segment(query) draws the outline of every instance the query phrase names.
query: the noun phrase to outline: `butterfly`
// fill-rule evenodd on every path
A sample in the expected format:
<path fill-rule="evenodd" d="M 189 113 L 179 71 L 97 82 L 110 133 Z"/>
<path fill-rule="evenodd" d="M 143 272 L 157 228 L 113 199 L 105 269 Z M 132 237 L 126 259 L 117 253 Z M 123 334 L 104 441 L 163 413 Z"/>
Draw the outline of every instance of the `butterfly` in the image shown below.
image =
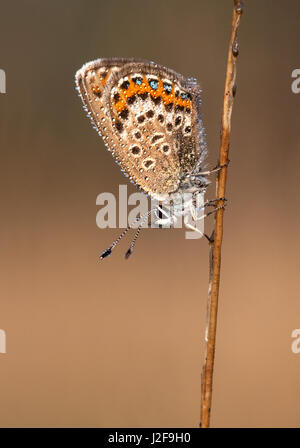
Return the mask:
<path fill-rule="evenodd" d="M 125 257 L 131 255 L 136 240 L 145 221 L 153 211 L 159 212 L 159 219 L 164 214 L 170 222 L 174 221 L 177 215 L 187 213 L 183 209 L 163 207 L 166 200 L 170 204 L 174 198 L 188 193 L 192 194 L 191 205 L 192 211 L 195 196 L 200 193 L 204 193 L 209 183 L 207 175 L 214 171 L 203 171 L 207 150 L 205 132 L 201 116 L 201 90 L 195 78 L 186 78 L 172 70 L 152 62 L 134 59 L 110 58 L 95 60 L 82 66 L 75 75 L 76 86 L 85 109 L 95 128 L 103 139 L 106 146 L 123 172 L 138 188 L 151 197 L 160 201 L 160 206 L 139 218 L 140 225 Z M 112 251 L 130 228 L 130 226 L 101 254 L 100 259 L 106 258 Z"/>

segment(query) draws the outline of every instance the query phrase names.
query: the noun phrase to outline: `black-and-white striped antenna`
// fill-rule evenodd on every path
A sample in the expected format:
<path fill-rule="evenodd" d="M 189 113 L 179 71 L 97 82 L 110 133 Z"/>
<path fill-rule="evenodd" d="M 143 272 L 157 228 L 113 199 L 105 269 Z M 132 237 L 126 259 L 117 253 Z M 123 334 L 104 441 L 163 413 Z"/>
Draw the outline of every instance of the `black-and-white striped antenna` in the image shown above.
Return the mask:
<path fill-rule="evenodd" d="M 128 259 L 131 254 L 132 254 L 135 243 L 139 235 L 143 225 L 148 218 L 155 209 L 156 211 L 156 207 L 149 211 L 134 220 L 132 224 L 127 227 L 111 245 L 106 250 L 101 253 L 100 258 L 101 260 L 111 255 L 112 251 L 119 243 L 131 228 L 131 225 L 138 222 L 140 223 L 135 235 L 125 255 L 125 258 Z"/>

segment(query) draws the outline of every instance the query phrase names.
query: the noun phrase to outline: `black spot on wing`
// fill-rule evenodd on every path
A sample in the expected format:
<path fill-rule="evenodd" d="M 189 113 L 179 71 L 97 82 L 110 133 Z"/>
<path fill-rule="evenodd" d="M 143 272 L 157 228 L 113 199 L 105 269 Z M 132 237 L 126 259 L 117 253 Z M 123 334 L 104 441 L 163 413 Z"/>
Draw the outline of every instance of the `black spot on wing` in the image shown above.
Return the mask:
<path fill-rule="evenodd" d="M 146 92 L 142 93 L 138 94 L 138 95 L 142 100 L 146 100 L 149 94 Z"/>
<path fill-rule="evenodd" d="M 130 84 L 128 80 L 125 80 L 121 85 L 120 87 L 122 88 L 120 89 L 127 90 Z"/>
<path fill-rule="evenodd" d="M 154 114 L 153 110 L 149 110 L 149 112 L 148 110 L 146 114 L 147 118 L 151 118 L 155 115 Z"/>
<path fill-rule="evenodd" d="M 151 98 L 155 105 L 159 105 L 160 104 L 162 100 L 161 96 L 156 97 L 156 98 L 151 95 Z"/>
<path fill-rule="evenodd" d="M 113 97 L 114 98 L 114 102 L 117 103 L 120 99 L 120 97 L 119 93 L 115 93 Z"/>
<path fill-rule="evenodd" d="M 119 114 L 120 118 L 124 119 L 122 120 L 127 120 L 129 113 L 128 109 L 126 108 L 122 110 Z"/>
<path fill-rule="evenodd" d="M 136 102 L 137 97 L 136 95 L 132 95 L 132 96 L 128 98 L 127 103 L 130 105 L 134 104 L 135 100 Z"/>
<path fill-rule="evenodd" d="M 176 105 L 175 110 L 175 112 L 182 111 L 184 110 L 184 106 Z"/>
<path fill-rule="evenodd" d="M 176 117 L 175 121 L 175 125 L 176 127 L 179 126 L 182 120 L 180 116 Z"/>
<path fill-rule="evenodd" d="M 140 154 L 141 150 L 138 146 L 134 146 L 130 149 L 132 153 L 132 154 L 136 155 Z"/>
<path fill-rule="evenodd" d="M 115 125 L 117 130 L 121 133 L 123 130 L 123 124 L 118 120 L 116 120 Z"/>
<path fill-rule="evenodd" d="M 165 135 L 159 134 L 155 134 L 157 135 L 154 135 L 152 139 L 152 143 L 154 143 L 159 140 L 165 137 L 163 136 Z"/>
<path fill-rule="evenodd" d="M 137 120 L 139 123 L 143 123 L 145 120 L 145 116 L 144 115 L 140 115 L 137 119 Z"/>
<path fill-rule="evenodd" d="M 173 103 L 168 103 L 170 104 L 165 104 L 165 108 L 167 112 L 171 112 L 171 111 L 173 107 Z"/>

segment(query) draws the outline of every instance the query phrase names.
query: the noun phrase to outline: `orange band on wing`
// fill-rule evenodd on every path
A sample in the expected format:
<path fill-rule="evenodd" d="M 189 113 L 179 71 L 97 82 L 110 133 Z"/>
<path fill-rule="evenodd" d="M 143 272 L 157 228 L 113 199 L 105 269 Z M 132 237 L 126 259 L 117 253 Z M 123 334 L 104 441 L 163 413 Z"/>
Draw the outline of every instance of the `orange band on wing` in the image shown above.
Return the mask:
<path fill-rule="evenodd" d="M 129 83 L 129 87 L 126 89 L 121 89 L 119 90 L 121 98 L 119 101 L 114 104 L 114 107 L 117 112 L 121 112 L 126 106 L 127 100 L 136 94 L 148 93 L 154 98 L 161 97 L 165 105 L 172 103 L 176 106 L 176 105 L 187 108 L 189 110 L 191 107 L 191 100 L 184 100 L 180 97 L 175 97 L 174 90 L 174 85 L 172 86 L 172 90 L 170 93 L 166 93 L 163 86 L 163 82 L 160 80 L 158 80 L 158 88 L 156 89 L 151 88 L 146 77 L 143 77 L 142 83 L 139 85 L 135 84 L 130 78 Z"/>

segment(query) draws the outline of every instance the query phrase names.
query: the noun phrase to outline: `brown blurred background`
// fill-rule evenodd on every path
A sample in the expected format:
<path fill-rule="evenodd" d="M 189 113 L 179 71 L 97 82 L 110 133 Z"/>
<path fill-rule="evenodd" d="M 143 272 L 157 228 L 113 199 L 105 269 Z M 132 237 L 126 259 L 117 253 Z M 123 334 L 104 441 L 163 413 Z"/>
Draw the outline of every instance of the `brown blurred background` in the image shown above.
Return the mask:
<path fill-rule="evenodd" d="M 110 244 L 119 231 L 96 228 L 96 195 L 106 191 L 117 194 L 119 184 L 128 184 L 85 116 L 74 88 L 74 73 L 83 63 L 99 57 L 140 57 L 158 62 L 188 76 L 197 76 L 203 88 L 203 118 L 207 130 L 210 166 L 215 165 L 218 154 L 220 122 L 228 42 L 232 11 L 232 1 L 209 0 L 91 1 L 13 1 L 2 4 L 0 23 L 1 56 L 0 67 L 7 72 L 7 93 L 0 96 L 1 194 L 1 283 L 0 326 L 7 334 L 7 354 L 0 354 L 0 426 L 5 427 L 52 426 L 93 427 L 195 427 L 199 424 L 200 375 L 203 357 L 208 275 L 208 248 L 205 240 L 185 240 L 183 230 L 144 230 L 131 260 L 123 261 L 126 242 L 105 262 L 98 262 L 98 254 Z M 300 4 L 297 0 L 287 2 L 252 0 L 246 4 L 239 35 L 240 47 L 236 101 L 233 113 L 232 137 L 225 224 L 212 417 L 212 427 L 300 426 L 300 354 L 291 353 L 292 329 L 300 328 L 299 269 L 299 116 L 300 96 L 291 92 L 291 70 L 299 68 Z M 207 221 L 206 230 L 212 228 L 212 221 Z M 129 184 L 128 193 L 136 190 Z"/>

